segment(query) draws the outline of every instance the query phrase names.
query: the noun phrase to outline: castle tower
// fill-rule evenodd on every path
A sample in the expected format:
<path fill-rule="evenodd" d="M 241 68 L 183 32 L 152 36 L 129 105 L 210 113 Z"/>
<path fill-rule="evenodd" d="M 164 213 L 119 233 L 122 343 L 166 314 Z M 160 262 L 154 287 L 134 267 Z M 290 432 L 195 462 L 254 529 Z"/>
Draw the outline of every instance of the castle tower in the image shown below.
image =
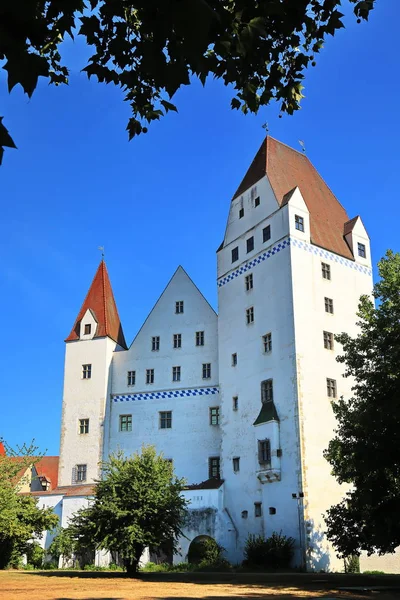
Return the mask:
<path fill-rule="evenodd" d="M 343 566 L 335 563 L 335 555 L 325 538 L 323 514 L 329 506 L 339 501 L 345 492 L 330 475 L 330 466 L 322 456 L 335 428 L 331 398 L 350 395 L 351 381 L 342 377 L 344 368 L 334 359 L 341 352 L 333 336 L 341 331 L 356 334 L 356 314 L 359 296 L 371 293 L 372 281 L 369 239 L 359 216 L 350 221 L 345 211 L 306 156 L 267 136 L 232 200 L 224 239 L 218 251 L 218 292 L 219 306 L 218 331 L 222 442 L 221 455 L 221 475 L 225 482 L 225 504 L 238 530 L 236 553 L 230 560 L 241 560 L 245 540 L 249 533 L 270 535 L 280 531 L 296 539 L 296 562 L 311 569 L 333 570 Z"/>
<path fill-rule="evenodd" d="M 111 370 L 113 353 L 117 350 L 127 349 L 105 262 L 102 260 L 72 329 L 66 340 L 66 347 L 61 432 L 59 475 L 59 486 L 66 486 L 91 483 L 99 477 L 99 464 L 103 456 L 104 421 L 107 399 L 110 393 Z"/>

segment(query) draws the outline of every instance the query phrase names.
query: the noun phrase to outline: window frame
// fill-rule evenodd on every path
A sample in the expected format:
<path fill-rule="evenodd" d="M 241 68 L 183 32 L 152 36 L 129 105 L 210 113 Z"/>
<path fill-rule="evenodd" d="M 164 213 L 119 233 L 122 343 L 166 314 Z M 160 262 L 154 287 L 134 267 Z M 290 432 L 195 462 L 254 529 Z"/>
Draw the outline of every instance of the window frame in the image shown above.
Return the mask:
<path fill-rule="evenodd" d="M 85 324 L 84 327 L 84 335 L 91 335 L 91 324 L 89 323 L 90 324 Z"/>
<path fill-rule="evenodd" d="M 159 411 L 159 429 L 172 429 L 172 411 Z"/>
<path fill-rule="evenodd" d="M 257 196 L 254 201 L 254 207 L 256 207 L 260 206 L 260 196 Z"/>
<path fill-rule="evenodd" d="M 77 483 L 81 483 L 87 481 L 87 464 L 77 464 L 76 467 L 76 481 Z"/>
<path fill-rule="evenodd" d="M 182 334 L 178 333 L 179 334 L 173 334 L 173 349 L 178 349 L 182 348 Z"/>
<path fill-rule="evenodd" d="M 271 226 L 269 223 L 268 225 L 264 227 L 262 231 L 263 239 L 263 244 L 271 239 Z"/>
<path fill-rule="evenodd" d="M 212 406 L 214 407 L 209 407 L 209 424 L 212 426 L 219 426 L 220 424 L 220 407 L 218 406 Z"/>
<path fill-rule="evenodd" d="M 149 385 L 154 384 L 154 368 L 149 368 L 151 369 L 146 369 L 146 385 Z"/>
<path fill-rule="evenodd" d="M 231 366 L 236 367 L 238 363 L 237 353 L 232 353 L 231 358 Z"/>
<path fill-rule="evenodd" d="M 172 369 L 172 381 L 175 382 L 180 382 L 181 380 L 181 366 L 173 366 Z"/>
<path fill-rule="evenodd" d="M 254 285 L 253 274 L 254 273 L 250 273 L 247 275 L 245 275 L 245 288 L 246 292 L 248 292 L 252 290 Z"/>
<path fill-rule="evenodd" d="M 239 247 L 237 246 L 233 248 L 232 247 L 231 254 L 231 263 L 237 262 L 239 259 Z"/>
<path fill-rule="evenodd" d="M 301 232 L 305 232 L 305 228 L 304 217 L 303 217 L 300 215 L 295 214 L 295 229 Z"/>
<path fill-rule="evenodd" d="M 90 363 L 86 363 L 88 364 L 82 364 L 82 379 L 85 380 L 91 379 L 92 369 L 92 364 Z"/>
<path fill-rule="evenodd" d="M 151 348 L 152 352 L 159 351 L 160 347 L 160 336 L 152 336 L 152 341 Z"/>
<path fill-rule="evenodd" d="M 261 381 L 261 404 L 263 405 L 269 402 L 273 402 L 274 398 L 273 383 L 273 378 L 269 378 Z"/>
<path fill-rule="evenodd" d="M 252 306 L 247 308 L 246 309 L 246 324 L 249 325 L 253 324 L 254 322 L 254 306 Z"/>
<path fill-rule="evenodd" d="M 261 517 L 263 516 L 262 511 L 262 502 L 254 502 L 254 517 L 257 518 Z"/>
<path fill-rule="evenodd" d="M 330 378 L 326 378 L 327 397 L 335 399 L 338 397 L 337 394 L 337 381 L 334 379 Z"/>
<path fill-rule="evenodd" d="M 184 312 L 184 301 L 176 301 L 175 304 L 175 314 L 183 314 Z"/>
<path fill-rule="evenodd" d="M 220 456 L 210 456 L 208 460 L 209 475 L 209 479 L 219 479 L 221 478 L 220 467 Z M 216 472 L 216 474 L 214 474 L 214 473 L 214 468 Z"/>
<path fill-rule="evenodd" d="M 254 245 L 254 236 L 250 236 L 250 237 L 246 239 L 246 253 L 249 253 L 253 251 L 255 246 Z"/>
<path fill-rule="evenodd" d="M 132 430 L 132 414 L 123 414 L 119 415 L 119 432 L 131 432 Z"/>
<path fill-rule="evenodd" d="M 323 330 L 323 335 L 324 349 L 326 349 L 332 351 L 334 350 L 334 333 Z"/>
<path fill-rule="evenodd" d="M 240 472 L 240 457 L 233 457 L 232 460 L 232 464 L 233 472 L 236 473 Z"/>
<path fill-rule="evenodd" d="M 239 402 L 239 396 L 233 396 L 232 399 L 232 410 L 236 412 L 237 410 L 238 412 Z"/>
<path fill-rule="evenodd" d="M 89 434 L 89 422 L 90 422 L 89 418 L 80 418 L 79 421 L 79 435 L 85 435 Z"/>
<path fill-rule="evenodd" d="M 243 218 L 244 216 L 244 207 L 241 207 L 239 210 L 239 219 Z"/>
<path fill-rule="evenodd" d="M 329 263 L 321 262 L 322 278 L 328 281 L 331 281 L 331 266 Z"/>
<path fill-rule="evenodd" d="M 211 363 L 203 363 L 202 366 L 202 379 L 211 379 Z"/>
<path fill-rule="evenodd" d="M 357 246 L 358 256 L 360 256 L 362 258 L 366 259 L 366 244 L 360 243 L 362 242 L 357 242 Z"/>
<path fill-rule="evenodd" d="M 272 334 L 273 333 L 269 332 L 262 336 L 263 350 L 263 354 L 268 354 L 272 352 Z"/>
<path fill-rule="evenodd" d="M 202 331 L 196 331 L 195 334 L 195 345 L 198 347 L 204 346 L 205 344 L 205 334 L 204 330 Z"/>
<path fill-rule="evenodd" d="M 258 461 L 260 465 L 271 465 L 271 442 L 269 438 L 264 438 L 266 439 L 258 440 Z"/>
<path fill-rule="evenodd" d="M 325 312 L 329 314 L 334 314 L 334 312 L 333 299 L 332 299 L 328 297 L 324 297 Z"/>
<path fill-rule="evenodd" d="M 130 370 L 132 371 L 127 371 L 127 386 L 131 387 L 132 386 L 136 385 L 136 371 L 134 370 Z"/>

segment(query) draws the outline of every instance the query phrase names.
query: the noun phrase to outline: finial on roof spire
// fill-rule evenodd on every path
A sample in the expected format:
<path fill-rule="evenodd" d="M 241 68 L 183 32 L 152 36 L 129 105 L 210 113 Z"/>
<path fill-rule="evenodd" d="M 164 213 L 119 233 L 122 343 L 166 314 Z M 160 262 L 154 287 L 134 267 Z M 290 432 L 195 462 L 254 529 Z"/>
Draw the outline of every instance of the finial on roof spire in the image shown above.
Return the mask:
<path fill-rule="evenodd" d="M 99 246 L 98 249 L 99 250 L 101 251 L 102 259 L 104 259 L 105 250 L 104 246 Z"/>
<path fill-rule="evenodd" d="M 306 150 L 304 141 L 300 140 L 299 139 L 299 143 L 301 147 L 304 154 L 306 154 Z"/>

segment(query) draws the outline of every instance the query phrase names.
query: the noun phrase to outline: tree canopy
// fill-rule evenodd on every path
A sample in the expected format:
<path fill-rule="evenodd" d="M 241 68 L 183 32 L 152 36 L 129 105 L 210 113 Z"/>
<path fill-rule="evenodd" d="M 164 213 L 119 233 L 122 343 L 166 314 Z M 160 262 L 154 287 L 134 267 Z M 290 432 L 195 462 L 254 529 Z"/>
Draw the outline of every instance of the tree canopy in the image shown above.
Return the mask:
<path fill-rule="evenodd" d="M 67 529 L 62 535 L 61 552 L 63 547 L 73 552 L 77 549 L 93 547 L 118 553 L 123 559 L 127 572 L 131 574 L 136 572 L 141 555 L 147 546 L 156 549 L 170 543 L 175 550 L 186 513 L 187 500 L 181 494 L 186 482 L 173 474 L 173 465 L 156 452 L 153 446 L 142 447 L 141 453 L 126 457 L 121 453 L 111 456 L 108 462 L 103 463 L 103 477 L 97 484 L 94 500 L 88 508 L 82 509 L 72 518 Z"/>
<path fill-rule="evenodd" d="M 332 405 L 338 424 L 335 437 L 330 443 L 325 455 L 333 468 L 333 473 L 340 483 L 352 484 L 352 488 L 343 501 L 330 509 L 327 515 L 328 535 L 342 557 L 358 554 L 362 551 L 383 553 L 392 552 L 400 545 L 400 523 L 399 519 L 400 501 L 400 254 L 388 251 L 379 264 L 380 281 L 375 285 L 373 295 L 377 303 L 376 308 L 369 297 L 363 296 L 359 304 L 360 332 L 355 339 L 344 333 L 335 337 L 343 346 L 343 354 L 337 359 L 346 366 L 345 376 L 354 378 L 352 398 L 342 398 Z"/>
<path fill-rule="evenodd" d="M 44 530 L 52 530 L 57 524 L 58 518 L 51 508 L 38 509 L 37 501 L 33 496 L 19 494 L 21 479 L 25 471 L 30 469 L 40 458 L 37 452 L 37 448 L 33 443 L 13 450 L 7 445 L 7 455 L 0 455 L 0 568 L 4 568 L 12 561 L 18 562 L 21 555 L 27 552 L 34 537 L 41 535 Z"/>
<path fill-rule="evenodd" d="M 69 72 L 61 57 L 61 45 L 66 36 L 82 35 L 94 52 L 83 69 L 89 77 L 95 76 L 100 82 L 111 83 L 122 88 L 133 112 L 127 126 L 129 138 L 147 131 L 147 125 L 171 110 L 178 110 L 171 100 L 180 86 L 189 85 L 191 76 L 197 76 L 204 85 L 208 76 L 212 76 L 233 87 L 232 108 L 255 113 L 274 99 L 278 101 L 282 112 L 292 113 L 298 109 L 302 95 L 304 72 L 310 63 L 315 66 L 315 55 L 322 49 L 325 38 L 344 26 L 339 0 L 89 0 L 3 0 L 0 4 L 0 58 L 7 73 L 9 92 L 18 83 L 31 98 L 40 76 L 55 84 L 67 84 Z M 367 20 L 376 0 L 348 0 L 358 21 Z M 5 147 L 16 147 L 0 118 L 0 164 Z"/>

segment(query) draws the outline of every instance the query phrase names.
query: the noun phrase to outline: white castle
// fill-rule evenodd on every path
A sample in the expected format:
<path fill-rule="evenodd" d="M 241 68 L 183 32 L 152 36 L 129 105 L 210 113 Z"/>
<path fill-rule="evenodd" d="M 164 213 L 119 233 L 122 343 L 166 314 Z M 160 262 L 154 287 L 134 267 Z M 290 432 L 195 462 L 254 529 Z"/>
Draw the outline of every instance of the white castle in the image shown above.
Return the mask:
<path fill-rule="evenodd" d="M 173 465 L 177 476 L 186 478 L 192 516 L 188 521 L 174 562 L 186 560 L 190 543 L 201 536 L 211 536 L 226 549 L 226 557 L 233 563 L 241 562 L 247 534 L 271 534 L 274 530 L 296 538 L 296 563 L 310 570 L 342 570 L 343 566 L 325 537 L 324 511 L 342 498 L 344 491 L 330 475 L 330 466 L 322 456 L 335 429 L 331 399 L 351 394 L 351 381 L 343 377 L 344 367 L 335 360 L 340 349 L 333 336 L 343 331 L 355 335 L 359 296 L 372 293 L 372 275 L 369 239 L 360 217 L 351 219 L 306 156 L 270 137 L 265 139 L 231 201 L 224 237 L 217 254 L 218 315 L 180 265 L 130 345 L 126 344 L 105 263 L 101 262 L 66 343 L 58 488 L 40 494 L 40 503 L 54 507 L 64 527 L 72 513 L 89 502 L 94 482 L 99 476 L 99 462 L 121 448 L 127 455 L 140 450 L 143 444 L 153 444 Z M 108 557 L 96 556 L 99 563 Z"/>

